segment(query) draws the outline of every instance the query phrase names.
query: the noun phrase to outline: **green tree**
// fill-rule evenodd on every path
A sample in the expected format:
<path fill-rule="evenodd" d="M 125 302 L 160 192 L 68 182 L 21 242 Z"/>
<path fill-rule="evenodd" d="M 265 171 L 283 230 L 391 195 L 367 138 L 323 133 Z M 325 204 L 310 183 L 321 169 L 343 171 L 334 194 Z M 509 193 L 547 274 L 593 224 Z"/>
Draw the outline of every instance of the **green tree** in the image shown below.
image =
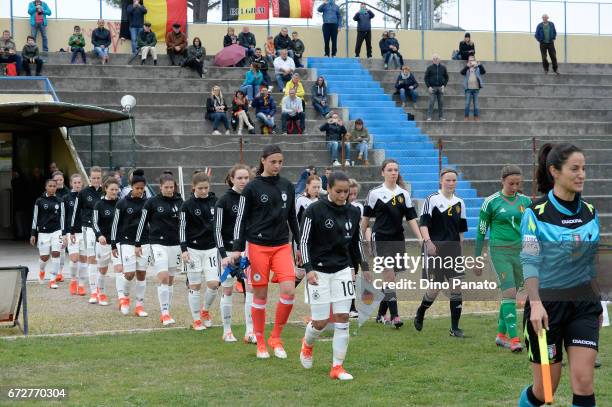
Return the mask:
<path fill-rule="evenodd" d="M 193 10 L 193 16 L 194 22 L 201 23 L 207 23 L 208 11 L 216 8 L 221 5 L 221 0 L 187 0 L 187 6 Z M 118 8 L 122 8 L 121 7 L 122 0 L 104 0 L 109 4 Z"/>

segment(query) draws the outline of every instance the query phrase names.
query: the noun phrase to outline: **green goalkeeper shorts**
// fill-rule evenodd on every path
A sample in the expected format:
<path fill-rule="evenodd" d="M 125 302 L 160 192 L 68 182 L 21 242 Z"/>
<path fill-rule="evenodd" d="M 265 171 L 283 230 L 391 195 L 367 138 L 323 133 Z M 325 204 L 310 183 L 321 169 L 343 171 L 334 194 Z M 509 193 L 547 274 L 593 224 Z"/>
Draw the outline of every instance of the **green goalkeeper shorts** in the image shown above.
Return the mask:
<path fill-rule="evenodd" d="M 520 252 L 515 249 L 501 248 L 492 247 L 490 250 L 492 266 L 498 277 L 499 282 L 499 286 L 502 291 L 512 288 L 518 289 L 523 286 L 523 271 L 519 256 Z"/>

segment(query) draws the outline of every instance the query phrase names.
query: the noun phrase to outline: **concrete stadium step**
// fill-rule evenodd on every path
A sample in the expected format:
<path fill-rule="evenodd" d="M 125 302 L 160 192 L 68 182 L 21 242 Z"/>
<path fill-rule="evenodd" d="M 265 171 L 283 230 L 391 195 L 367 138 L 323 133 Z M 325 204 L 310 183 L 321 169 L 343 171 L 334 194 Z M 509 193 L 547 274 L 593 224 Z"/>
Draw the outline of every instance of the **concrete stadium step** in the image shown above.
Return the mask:
<path fill-rule="evenodd" d="M 110 65 L 101 66 L 97 65 L 61 65 L 45 64 L 43 70 L 44 76 L 87 77 L 95 76 L 107 78 L 131 78 L 144 80 L 149 79 L 155 80 L 162 79 L 199 79 L 197 73 L 192 69 L 173 66 L 157 66 L 147 65 L 143 66 L 137 65 L 128 66 Z M 212 66 L 206 66 L 207 71 L 206 77 L 212 79 L 244 79 L 245 75 L 249 68 L 232 68 Z M 303 80 L 314 80 L 317 78 L 310 78 L 308 70 L 303 68 L 299 68 L 295 71 L 299 73 Z M 273 78 L 273 67 L 268 73 L 271 79 Z"/>
<path fill-rule="evenodd" d="M 612 191 L 612 179 L 597 179 L 590 177 L 588 177 L 585 183 L 583 194 L 584 196 L 593 195 L 597 195 L 603 192 L 608 193 Z M 479 194 L 486 196 L 490 195 L 500 190 L 500 181 L 496 179 L 490 179 L 480 180 L 470 179 L 471 185 L 478 190 Z M 531 195 L 532 185 L 531 176 L 528 176 L 523 182 L 522 188 L 525 194 Z M 413 185 L 417 185 L 414 182 Z"/>
<path fill-rule="evenodd" d="M 477 182 L 481 180 L 501 179 L 501 169 L 506 164 L 501 162 L 493 164 L 476 163 L 462 164 L 457 167 L 465 178 Z M 606 163 L 600 164 L 594 163 L 590 163 L 587 155 L 586 184 L 588 184 L 590 179 L 609 179 L 612 172 L 612 163 Z M 524 163 L 516 163 L 512 165 L 518 165 L 522 171 L 524 180 L 532 180 L 534 167 L 532 163 L 522 161 Z M 437 166 L 434 168 L 422 168 L 423 171 L 428 170 L 436 170 L 432 172 L 437 172 Z M 530 193 L 530 189 L 522 188 Z"/>
<path fill-rule="evenodd" d="M 431 136 L 437 136 L 441 134 L 451 134 L 456 133 L 465 134 L 469 133 L 478 134 L 514 134 L 553 135 L 570 135 L 579 136 L 612 134 L 612 123 L 604 122 L 561 123 L 553 121 L 533 121 L 529 122 L 517 121 L 493 122 L 482 122 L 477 124 L 469 122 L 458 121 L 450 122 L 431 121 L 433 122 L 418 122 L 417 124 L 423 131 Z M 437 112 L 434 112 L 434 118 L 437 118 Z"/>
<path fill-rule="evenodd" d="M 70 64 L 71 56 L 70 52 L 44 52 L 40 55 L 46 63 L 52 65 L 80 66 L 83 64 Z M 132 58 L 132 54 L 120 53 L 111 53 L 108 66 L 129 66 L 128 63 Z M 158 53 L 158 65 L 163 66 L 170 66 L 170 60 L 164 51 L 163 53 Z M 101 60 L 92 56 L 92 52 L 88 50 L 88 64 L 84 66 L 92 65 L 93 66 L 103 67 L 101 64 Z M 214 59 L 214 55 L 207 55 L 205 58 L 205 62 L 207 66 L 211 66 Z M 140 65 L 139 57 L 137 57 L 132 63 L 132 65 Z M 147 64 L 152 65 L 152 60 L 149 56 L 147 60 Z"/>
<path fill-rule="evenodd" d="M 518 108 L 512 109 L 502 108 L 496 109 L 485 107 L 480 109 L 480 121 L 511 121 L 520 118 L 521 121 L 545 121 L 568 122 L 608 122 L 612 121 L 612 111 L 608 109 L 538 109 L 527 108 L 519 109 Z M 464 108 L 447 108 L 445 105 L 444 112 L 446 119 L 458 121 L 464 119 Z M 427 107 L 409 110 L 415 115 L 417 120 L 424 120 L 427 116 Z M 473 112 L 469 114 L 473 116 Z"/>
<path fill-rule="evenodd" d="M 500 108 L 507 109 L 542 109 L 546 110 L 563 109 L 602 109 L 612 104 L 612 98 L 608 97 L 598 97 L 563 98 L 542 96 L 534 97 L 496 95 L 481 93 L 478 98 L 480 107 L 496 109 Z M 444 108 L 463 108 L 465 105 L 465 94 L 453 95 L 446 94 L 444 97 Z M 420 109 L 426 109 L 428 105 L 428 95 L 426 89 L 418 87 L 419 97 L 417 105 Z M 399 95 L 393 95 L 393 100 L 399 104 L 400 100 Z M 412 103 L 410 101 L 409 106 L 405 111 L 411 111 L 412 107 Z M 391 94 L 395 91 L 386 90 Z"/>
<path fill-rule="evenodd" d="M 459 165 L 463 163 L 484 163 L 488 164 L 516 162 L 528 162 L 532 156 L 532 150 L 528 148 L 523 149 L 517 148 L 495 149 L 473 148 L 468 148 L 464 149 L 444 149 L 445 156 L 448 156 L 450 161 Z M 610 157 L 612 157 L 612 149 L 598 149 L 596 150 L 584 150 L 585 155 L 588 159 L 587 163 L 602 163 L 600 164 L 610 163 Z"/>

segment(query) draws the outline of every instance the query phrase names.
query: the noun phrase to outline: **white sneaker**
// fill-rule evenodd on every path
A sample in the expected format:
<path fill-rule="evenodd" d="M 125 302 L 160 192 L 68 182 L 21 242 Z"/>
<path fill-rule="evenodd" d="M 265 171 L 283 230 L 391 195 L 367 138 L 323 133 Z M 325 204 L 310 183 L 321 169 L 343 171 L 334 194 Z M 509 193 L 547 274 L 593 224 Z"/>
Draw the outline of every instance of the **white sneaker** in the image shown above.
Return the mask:
<path fill-rule="evenodd" d="M 302 346 L 300 354 L 300 361 L 302 365 L 305 369 L 311 369 L 313 365 L 313 361 L 312 352 L 313 348 L 312 347 L 308 348 L 305 343 L 304 339 L 302 339 Z"/>
<path fill-rule="evenodd" d="M 235 134 L 239 135 L 242 135 L 242 129 L 238 129 L 237 133 Z"/>
<path fill-rule="evenodd" d="M 230 343 L 231 342 L 237 342 L 237 340 L 234 336 L 232 332 L 230 331 L 231 332 L 226 332 L 223 336 L 223 341 L 226 342 Z"/>
<path fill-rule="evenodd" d="M 255 335 L 252 333 L 246 333 L 243 339 L 244 343 L 247 344 L 257 344 L 257 340 Z"/>
<path fill-rule="evenodd" d="M 357 318 L 359 317 L 359 313 L 356 311 L 350 311 L 349 314 L 349 318 Z"/>
<path fill-rule="evenodd" d="M 161 316 L 161 321 L 163 326 L 167 326 L 173 324 L 175 324 L 175 320 L 168 314 L 166 314 Z"/>
<path fill-rule="evenodd" d="M 49 283 L 49 288 L 52 289 L 58 289 L 58 285 L 55 280 L 51 280 Z"/>
<path fill-rule="evenodd" d="M 425 120 L 429 121 L 432 121 L 432 118 L 429 117 Z"/>
<path fill-rule="evenodd" d="M 268 351 L 266 350 L 261 350 L 261 352 L 258 348 L 256 355 L 257 358 L 260 359 L 266 359 L 270 358 L 270 355 Z"/>
<path fill-rule="evenodd" d="M 88 301 L 89 304 L 97 304 L 98 302 L 98 297 L 96 293 L 92 293 Z"/>
<path fill-rule="evenodd" d="M 337 167 L 337 166 L 341 166 L 340 162 L 338 160 L 334 160 L 332 164 L 332 166 Z"/>
<path fill-rule="evenodd" d="M 340 365 L 338 366 L 332 367 L 332 369 L 330 373 L 330 378 L 335 379 L 343 381 L 353 380 L 353 376 L 344 370 L 344 368 Z"/>
<path fill-rule="evenodd" d="M 221 135 L 221 132 L 217 130 L 215 130 L 211 133 L 214 135 Z"/>
<path fill-rule="evenodd" d="M 229 129 L 225 131 L 225 135 L 230 135 L 231 134 Z"/>
<path fill-rule="evenodd" d="M 272 86 L 268 86 L 268 92 L 272 92 L 274 87 Z"/>
<path fill-rule="evenodd" d="M 351 166 L 351 162 L 349 160 L 345 160 L 345 166 Z"/>

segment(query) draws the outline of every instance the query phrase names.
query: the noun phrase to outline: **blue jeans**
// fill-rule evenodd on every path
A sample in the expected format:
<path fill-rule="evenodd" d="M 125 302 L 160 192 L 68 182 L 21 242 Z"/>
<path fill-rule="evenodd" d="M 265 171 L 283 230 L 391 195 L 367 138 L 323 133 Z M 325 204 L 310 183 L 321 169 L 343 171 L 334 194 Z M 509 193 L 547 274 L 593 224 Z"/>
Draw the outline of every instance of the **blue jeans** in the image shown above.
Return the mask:
<path fill-rule="evenodd" d="M 324 106 L 318 103 L 314 102 L 313 101 L 313 106 L 317 112 L 323 116 L 326 116 L 330 111 L 330 110 L 327 104 Z"/>
<path fill-rule="evenodd" d="M 43 25 L 43 23 L 36 23 L 35 25 L 31 26 L 31 36 L 35 38 L 34 39 L 35 43 L 37 39 L 37 35 L 38 31 L 40 31 L 42 38 L 42 46 L 43 52 L 47 52 L 48 50 L 48 41 L 46 31 L 46 26 Z"/>
<path fill-rule="evenodd" d="M 363 141 L 359 143 L 358 142 L 357 149 L 358 147 L 358 152 L 361 156 L 362 155 L 363 160 L 368 160 L 368 145 L 367 141 Z"/>
<path fill-rule="evenodd" d="M 245 53 L 246 57 L 250 57 L 255 55 L 255 48 L 244 47 L 242 48 L 245 48 Z"/>
<path fill-rule="evenodd" d="M 471 100 L 473 100 L 474 112 L 474 117 L 479 117 L 478 98 L 479 90 L 477 89 L 469 89 L 465 90 L 466 101 L 464 113 L 464 117 L 469 117 Z"/>
<path fill-rule="evenodd" d="M 259 95 L 259 86 L 251 85 L 242 85 L 240 88 L 241 91 L 244 92 L 247 97 L 248 100 L 251 101 L 255 98 L 253 97 L 258 97 Z"/>
<path fill-rule="evenodd" d="M 230 126 L 229 120 L 225 112 L 215 112 L 209 114 L 209 120 L 213 121 L 213 130 L 218 130 L 218 129 L 220 122 L 223 122 L 224 126 L 225 126 L 226 130 L 229 130 Z"/>
<path fill-rule="evenodd" d="M 138 50 L 137 43 L 137 38 L 139 34 L 139 33 L 143 31 L 143 27 L 137 28 L 139 27 L 129 27 L 131 39 L 132 49 L 132 54 L 136 54 Z"/>
<path fill-rule="evenodd" d="M 339 141 L 327 141 L 327 147 L 330 153 L 332 162 L 340 160 L 341 156 L 341 145 Z M 345 150 L 345 160 L 350 160 L 350 143 L 343 143 Z"/>
<path fill-rule="evenodd" d="M 99 47 L 94 47 L 94 52 L 98 57 L 103 58 L 108 57 L 109 53 L 109 48 L 107 47 L 103 48 Z"/>
<path fill-rule="evenodd" d="M 272 115 L 269 119 L 266 114 L 262 112 L 260 112 L 256 114 L 256 118 L 265 125 L 271 127 L 272 129 L 275 125 L 274 121 L 274 117 Z"/>
<path fill-rule="evenodd" d="M 71 60 L 71 64 L 74 64 L 76 61 L 77 55 L 81 54 L 82 61 L 85 65 L 87 63 L 86 58 L 86 53 L 84 48 L 80 47 L 72 47 L 71 49 L 72 55 Z"/>
<path fill-rule="evenodd" d="M 392 53 L 394 52 L 388 52 L 385 57 L 385 64 L 390 65 L 392 60 L 395 60 L 395 66 L 399 65 L 399 68 L 403 67 L 404 63 L 402 55 L 398 52 Z"/>
<path fill-rule="evenodd" d="M 401 88 L 399 91 L 401 101 L 404 103 L 407 101 L 407 93 L 411 98 L 413 103 L 417 103 L 418 95 L 415 89 L 410 90 L 410 89 Z"/>
<path fill-rule="evenodd" d="M 266 87 L 270 86 L 270 83 L 271 81 L 269 76 L 267 70 L 265 71 L 261 71 L 262 73 L 262 85 L 266 86 Z"/>
<path fill-rule="evenodd" d="M 275 74 L 277 82 L 277 83 L 279 87 L 279 91 L 282 93 L 284 89 L 286 83 L 291 79 L 291 74 L 285 75 L 281 73 L 277 73 Z"/>

